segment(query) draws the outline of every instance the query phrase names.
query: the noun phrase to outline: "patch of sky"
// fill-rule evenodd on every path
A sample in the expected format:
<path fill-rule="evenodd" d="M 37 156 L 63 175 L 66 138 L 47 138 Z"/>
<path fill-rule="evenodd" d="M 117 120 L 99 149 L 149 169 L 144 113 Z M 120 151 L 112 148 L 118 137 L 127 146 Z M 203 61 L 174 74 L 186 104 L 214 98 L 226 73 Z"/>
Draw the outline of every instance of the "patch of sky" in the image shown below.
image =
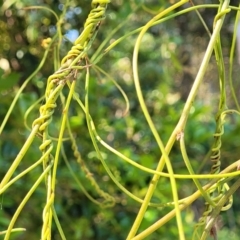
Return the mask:
<path fill-rule="evenodd" d="M 49 27 L 49 31 L 51 35 L 54 35 L 55 34 L 57 29 L 56 28 L 54 25 L 50 25 Z"/>
<path fill-rule="evenodd" d="M 69 11 L 66 12 L 65 18 L 68 19 L 72 19 L 73 18 L 75 14 L 72 8 L 70 8 Z"/>
<path fill-rule="evenodd" d="M 63 4 L 59 4 L 58 7 L 60 11 L 63 11 L 64 5 Z"/>
<path fill-rule="evenodd" d="M 78 15 L 82 13 L 82 8 L 78 7 L 74 8 L 74 12 L 77 16 Z"/>
<path fill-rule="evenodd" d="M 77 38 L 79 35 L 79 31 L 75 29 L 72 29 L 68 31 L 67 32 L 65 35 L 65 36 L 69 41 L 74 42 Z"/>

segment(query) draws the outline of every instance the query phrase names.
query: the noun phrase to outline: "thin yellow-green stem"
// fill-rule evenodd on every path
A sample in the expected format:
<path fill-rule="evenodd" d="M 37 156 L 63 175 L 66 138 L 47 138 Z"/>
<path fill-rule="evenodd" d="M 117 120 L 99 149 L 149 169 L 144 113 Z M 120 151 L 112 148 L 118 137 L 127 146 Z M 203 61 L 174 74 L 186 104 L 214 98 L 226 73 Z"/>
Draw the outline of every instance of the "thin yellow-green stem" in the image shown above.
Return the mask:
<path fill-rule="evenodd" d="M 181 15 L 193 11 L 197 9 L 206 8 L 217 8 L 220 6 L 216 4 L 209 4 L 207 5 L 199 5 L 182 10 L 178 12 L 165 17 L 160 19 L 160 20 L 155 21 L 152 25 L 153 26 L 157 25 L 161 23 Z M 144 27 L 140 27 L 140 28 L 134 30 L 130 32 L 119 38 L 112 43 L 106 48 L 102 54 L 98 54 L 100 55 L 92 62 L 95 64 L 106 54 L 117 45 L 128 37 L 136 33 L 140 32 L 143 28 Z M 234 10 L 236 10 L 235 8 Z"/>
<path fill-rule="evenodd" d="M 57 69 L 61 68 L 60 67 L 60 58 L 58 50 L 59 52 L 59 47 L 57 44 L 54 49 L 54 70 L 57 71 Z"/>
<path fill-rule="evenodd" d="M 16 103 L 18 100 L 20 96 L 20 95 L 23 91 L 32 78 L 38 73 L 43 66 L 45 62 L 51 46 L 53 42 L 54 42 L 57 37 L 57 35 L 55 35 L 50 43 L 48 47 L 45 51 L 42 59 L 40 63 L 36 69 L 24 82 L 21 86 L 19 90 L 17 92 L 6 114 L 0 127 L 0 136 L 9 118 L 11 113 L 12 113 L 14 106 L 15 108 Z"/>
<path fill-rule="evenodd" d="M 170 174 L 167 173 L 157 172 L 151 169 L 145 168 L 128 158 L 111 147 L 103 141 L 97 133 L 95 127 L 88 110 L 88 102 L 89 101 L 85 100 L 85 104 L 86 108 L 84 106 L 81 102 L 76 93 L 74 93 L 74 97 L 75 99 L 79 104 L 86 115 L 87 121 L 90 130 L 90 135 L 93 141 L 94 146 L 103 165 L 111 178 L 119 188 L 129 196 L 135 200 L 141 203 L 142 203 L 142 199 L 140 199 L 135 196 L 121 185 L 115 178 L 110 171 L 105 163 L 105 162 L 101 156 L 101 152 L 100 152 L 94 139 L 95 138 L 105 147 L 120 157 L 124 159 L 133 165 L 143 170 L 148 171 L 151 173 L 155 173 L 165 177 L 170 177 Z M 213 179 L 225 177 L 236 176 L 240 174 L 240 172 L 238 171 L 232 173 L 226 174 L 221 174 L 214 176 L 210 174 L 198 175 L 188 175 L 174 174 L 173 176 L 176 178 L 186 179 L 186 178 L 190 179 L 199 178 L 203 179 L 208 178 Z M 172 203 L 161 204 L 149 203 L 149 206 L 162 207 L 160 206 L 172 205 Z M 88 97 L 88 84 L 86 81 L 86 100 Z M 233 165 L 235 166 L 239 164 L 239 160 Z M 231 171 L 229 170 L 233 168 L 227 168 L 227 171 Z M 181 201 L 183 200 L 179 200 L 179 204 Z M 87 69 L 87 73 L 89 74 L 88 71 Z M 89 77 L 86 78 L 89 79 Z"/>
<path fill-rule="evenodd" d="M 51 12 L 54 16 L 56 19 L 57 32 L 58 38 L 58 44 L 55 45 L 54 50 L 54 66 L 55 72 L 60 66 L 60 61 L 59 52 L 60 46 L 62 42 L 62 36 L 61 25 L 63 24 L 65 15 L 66 15 L 67 8 L 69 5 L 69 0 L 66 0 L 64 4 L 64 7 L 61 15 L 59 18 L 58 15 L 53 10 L 47 7 L 43 6 L 36 6 L 24 7 L 23 9 L 27 10 L 30 9 L 39 9 Z"/>
<path fill-rule="evenodd" d="M 27 119 L 29 115 L 38 104 L 43 101 L 44 97 L 43 95 L 42 97 L 40 97 L 37 101 L 32 104 L 31 105 L 26 111 L 24 115 L 24 124 L 26 128 L 27 129 L 31 131 L 31 127 L 27 124 Z"/>
<path fill-rule="evenodd" d="M 56 211 L 55 210 L 54 206 L 52 206 L 52 211 L 54 220 L 57 227 L 59 233 L 62 239 L 62 240 L 66 240 L 66 238 L 60 223 L 58 218 L 57 215 Z"/>
<path fill-rule="evenodd" d="M 51 206 L 53 206 L 54 202 L 55 193 L 56 179 L 58 165 L 60 154 L 63 138 L 63 136 L 66 124 L 66 120 L 69 107 L 72 96 L 76 83 L 76 81 L 73 81 L 67 100 L 65 107 L 63 111 L 63 116 L 61 124 L 60 132 L 59 133 L 58 142 L 55 154 L 53 165 L 53 169 L 48 175 L 46 178 L 47 193 L 47 197 L 46 204 L 44 208 L 43 217 L 42 238 L 43 240 L 52 238 L 51 237 L 51 232 L 50 232 L 52 224 L 52 218 L 53 214 Z M 49 141 L 48 133 L 47 128 L 46 128 L 43 134 L 43 142 L 45 141 Z M 46 168 L 48 163 L 45 160 L 44 167 L 45 168 Z M 63 86 L 59 85 L 60 91 Z M 51 96 L 49 98 L 51 101 Z M 56 91 L 56 87 L 54 91 Z"/>
<path fill-rule="evenodd" d="M 111 147 L 101 139 L 96 130 L 92 119 L 90 115 L 88 113 L 87 118 L 87 123 L 89 124 L 90 132 L 90 136 L 92 137 L 93 143 L 100 159 L 108 174 L 118 187 L 130 197 L 136 201 L 142 204 L 143 200 L 137 197 L 130 192 L 126 189 L 116 180 L 114 176 L 108 168 L 105 162 L 101 156 L 101 152 L 100 152 L 94 139 L 95 138 L 105 147 L 112 152 L 130 163 L 130 164 L 150 173 L 154 173 L 159 175 L 162 176 L 170 178 L 170 174 L 161 172 L 157 172 L 151 169 L 146 168 L 139 164 L 128 158 Z M 205 179 L 219 179 L 225 177 L 233 177 L 239 175 L 240 173 L 239 171 L 238 171 L 226 174 L 213 175 L 209 174 L 193 175 L 189 175 L 173 174 L 174 178 L 185 179 L 198 179 L 196 178 Z M 161 204 L 153 203 L 149 202 L 149 206 L 157 207 L 161 207 L 169 205 L 173 205 L 175 203 L 165 203 Z M 87 112 L 84 106 L 79 99 L 77 94 L 75 93 L 74 92 L 74 97 L 81 107 L 83 111 L 87 114 Z M 234 166 L 239 165 L 240 160 L 234 163 L 233 162 Z M 226 168 L 227 172 L 231 171 L 231 166 L 230 168 Z M 184 200 L 179 200 L 179 204 L 180 203 Z M 87 89 L 85 93 L 88 93 Z M 85 103 L 87 108 L 88 105 Z"/>
<path fill-rule="evenodd" d="M 45 158 L 49 153 L 50 148 L 39 160 L 25 170 L 19 174 L 10 181 L 0 189 L 0 195 L 11 185 L 23 176 L 32 170 L 36 167 L 41 163 L 42 163 Z"/>
<path fill-rule="evenodd" d="M 110 171 L 105 163 L 105 162 L 101 156 L 101 152 L 100 152 L 94 139 L 95 138 L 105 147 L 112 152 L 128 162 L 134 166 L 135 166 L 145 171 L 148 171 L 149 173 L 153 173 L 157 174 L 161 176 L 168 177 L 170 178 L 171 174 L 161 172 L 157 172 L 151 169 L 146 168 L 130 159 L 125 156 L 110 146 L 101 139 L 96 130 L 93 121 L 90 116 L 88 110 L 88 103 L 86 102 L 85 101 L 86 109 L 79 99 L 76 93 L 74 93 L 74 97 L 75 99 L 79 104 L 85 113 L 86 114 L 87 122 L 89 126 L 90 136 L 92 137 L 93 143 L 100 159 L 102 162 L 106 170 L 111 178 L 120 189 L 133 199 L 141 203 L 143 202 L 143 200 L 137 197 L 130 192 L 121 185 L 115 178 Z M 174 178 L 189 179 L 198 179 L 196 178 L 206 179 L 210 178 L 211 179 L 219 179 L 225 177 L 233 177 L 238 175 L 240 174 L 239 170 L 235 172 L 226 174 L 213 175 L 209 174 L 193 175 L 189 175 L 173 174 Z M 149 206 L 160 207 L 168 205 L 172 205 L 174 203 L 158 204 L 149 202 Z M 88 91 L 88 82 L 86 85 L 86 97 L 87 99 Z M 234 163 L 234 166 L 238 165 L 240 161 L 240 160 Z M 226 168 L 227 172 L 231 170 L 233 168 Z M 183 202 L 179 199 L 179 203 Z"/>
<path fill-rule="evenodd" d="M 40 126 L 41 125 L 35 125 L 27 139 L 22 148 L 18 154 L 16 158 L 9 169 L 1 182 L 0 186 L 0 190 L 1 189 L 7 184 L 9 180 L 12 176 L 16 168 L 17 168 L 25 154 L 31 145 L 37 133 Z"/>
<path fill-rule="evenodd" d="M 119 182 L 111 171 L 108 166 L 104 160 L 100 151 L 96 140 L 100 140 L 98 139 L 98 135 L 96 133 L 96 128 L 95 128 L 93 120 L 91 118 L 89 111 L 88 95 L 89 85 L 89 71 L 87 67 L 87 71 L 85 89 L 86 93 L 85 98 L 85 106 L 81 103 L 80 99 L 75 94 L 75 98 L 85 113 L 86 115 L 87 126 L 88 126 L 90 136 L 93 144 L 96 151 L 97 155 L 106 171 L 109 176 L 118 187 L 127 195 L 133 199 L 137 201 L 139 201 L 139 199 L 133 194 L 129 191 Z"/>
<path fill-rule="evenodd" d="M 183 158 L 186 166 L 190 174 L 190 175 L 194 175 L 194 170 L 193 170 L 187 154 L 185 145 L 184 136 L 183 134 L 180 139 L 180 147 L 182 155 Z M 198 189 L 201 193 L 202 195 L 208 203 L 209 204 L 214 207 L 215 205 L 214 201 L 211 199 L 207 192 L 204 191 L 198 179 L 193 179 L 194 182 Z"/>
<path fill-rule="evenodd" d="M 157 174 L 157 175 L 165 177 L 170 178 L 170 174 L 168 173 L 158 171 L 145 167 L 142 165 L 125 156 L 125 155 L 121 153 L 106 143 L 98 134 L 96 130 L 94 130 L 96 137 L 97 140 L 107 149 L 130 164 L 143 171 L 146 172 L 153 174 Z M 225 174 L 220 174 L 216 175 L 208 174 L 173 174 L 174 178 L 183 179 L 211 179 L 237 176 L 240 175 L 240 171 L 236 171 L 231 173 Z"/>
<path fill-rule="evenodd" d="M 225 16 L 224 14 L 220 19 L 217 20 L 216 24 L 214 29 L 210 40 L 203 59 L 200 67 L 192 87 L 185 105 L 179 121 L 176 128 L 174 132 L 176 133 L 179 132 L 184 129 L 188 118 L 189 113 L 198 90 L 206 71 L 208 67 L 208 64 L 214 48 L 221 29 Z M 229 0 L 226 1 L 225 0 L 221 10 L 223 10 L 227 9 L 229 4 Z"/>
<path fill-rule="evenodd" d="M 213 210 L 210 216 L 209 217 L 206 227 L 203 232 L 201 237 L 200 240 L 204 240 L 208 237 L 211 230 L 219 214 L 222 210 L 226 203 L 233 194 L 235 192 L 239 189 L 240 185 L 240 179 L 238 179 L 229 189 L 228 191 L 224 193 L 224 194 L 217 204 L 217 205 Z"/>
<path fill-rule="evenodd" d="M 105 45 L 108 43 L 115 33 L 117 33 L 119 30 L 120 29 L 129 22 L 129 19 L 135 12 L 139 7 L 138 5 L 127 17 L 124 21 L 120 21 L 122 22 L 116 27 L 108 34 L 107 35 L 104 40 L 98 48 L 96 52 L 92 55 L 91 60 L 91 62 L 95 62 L 95 61 L 98 57 Z"/>
<path fill-rule="evenodd" d="M 150 226 L 150 227 L 143 231 L 139 234 L 132 238 L 130 239 L 133 240 L 140 240 L 144 239 L 154 232 L 162 226 L 168 222 L 174 217 L 176 216 L 176 210 L 174 209 L 167 214 L 155 223 Z M 188 207 L 190 204 L 200 197 L 201 194 L 200 191 L 197 191 L 186 199 L 185 200 L 183 205 L 182 203 L 179 207 L 181 211 Z M 204 188 L 204 190 L 207 190 L 207 188 Z"/>
<path fill-rule="evenodd" d="M 171 19 L 181 15 L 184 14 L 188 13 L 195 10 L 205 8 L 203 9 L 214 8 L 218 8 L 219 6 L 219 4 L 206 4 L 202 5 L 199 5 L 187 8 L 171 15 L 163 18 L 155 22 L 154 22 L 152 26 L 154 26 Z M 117 45 L 128 37 L 137 33 L 141 31 L 143 27 L 141 27 L 132 31 L 119 38 L 112 43 L 105 49 L 103 53 L 99 54 L 94 58 L 93 63 L 95 64 L 99 62 L 101 58 Z M 240 10 L 240 7 L 229 6 L 229 8 L 233 10 L 238 11 Z M 206 30 L 207 32 L 207 27 Z"/>
<path fill-rule="evenodd" d="M 64 106 L 63 112 L 63 116 L 61 124 L 60 132 L 59 134 L 57 147 L 54 160 L 54 163 L 52 175 L 53 176 L 52 183 L 51 187 L 53 192 L 54 192 L 56 183 L 56 176 L 58 164 L 61 148 L 63 136 L 66 125 L 66 120 L 68 116 L 68 111 L 73 94 L 76 85 L 76 81 L 73 81 L 71 84 L 70 92 L 69 92 L 65 107 Z"/>
<path fill-rule="evenodd" d="M 232 41 L 230 53 L 229 62 L 229 80 L 231 92 L 235 103 L 238 110 L 239 111 L 240 111 L 240 107 L 236 94 L 235 89 L 233 85 L 232 72 L 233 74 L 233 62 L 235 50 L 236 45 L 237 33 L 237 29 L 239 24 L 240 14 L 240 10 L 238 11 L 237 12 L 234 27 Z M 240 8 L 240 5 L 239 6 Z"/>
<path fill-rule="evenodd" d="M 23 10 L 26 10 L 39 9 L 51 12 L 54 16 L 55 17 L 57 22 L 59 21 L 58 15 L 51 9 L 47 7 L 43 6 L 30 6 L 28 7 L 24 7 Z"/>
<path fill-rule="evenodd" d="M 165 150 L 164 145 L 157 131 L 151 118 L 147 108 L 142 94 L 138 73 L 138 54 L 142 38 L 147 31 L 153 24 L 154 22 L 163 17 L 175 9 L 189 1 L 187 0 L 182 0 L 159 13 L 146 24 L 141 31 L 136 41 L 133 54 L 133 70 L 134 82 L 139 102 L 145 117 L 152 132 L 160 149 L 163 156 L 166 162 L 167 168 L 170 175 L 170 180 L 172 188 L 173 200 L 175 203 L 176 214 L 177 224 L 179 232 L 179 236 L 181 240 L 185 239 L 182 222 L 178 201 L 178 195 L 177 191 L 176 182 L 173 176 L 173 172 L 170 160 L 168 154 Z M 130 239 L 135 236 L 141 223 L 148 205 L 155 189 L 159 178 L 158 174 L 154 176 L 149 187 L 143 203 L 132 227 L 127 238 Z"/>
<path fill-rule="evenodd" d="M 22 232 L 27 230 L 24 228 L 13 228 L 11 231 L 11 233 L 16 232 Z M 6 231 L 2 231 L 1 230 L 0 235 L 4 235 L 8 232 Z"/>
<path fill-rule="evenodd" d="M 119 84 L 105 71 L 96 65 L 93 65 L 93 68 L 104 74 L 108 79 L 110 79 L 120 92 L 122 95 L 126 103 L 126 108 L 123 114 L 124 115 L 128 113 L 126 112 L 129 112 L 130 105 L 129 100 L 127 95 Z"/>
<path fill-rule="evenodd" d="M 195 11 L 198 17 L 205 29 L 209 36 L 210 37 L 211 37 L 211 33 L 206 23 L 202 17 L 199 11 L 197 10 L 199 9 L 195 9 Z M 192 0 L 189 1 L 192 6 L 195 6 Z"/>
<path fill-rule="evenodd" d="M 59 40 L 57 45 L 55 46 L 54 53 L 54 69 L 55 71 L 60 68 L 60 50 L 62 42 L 62 37 L 63 39 L 62 33 L 62 29 L 61 25 L 64 23 L 65 15 L 66 17 L 67 8 L 70 4 L 70 0 L 66 0 L 64 3 L 64 7 L 61 15 L 60 16 L 59 21 L 57 23 L 57 31 Z"/>
<path fill-rule="evenodd" d="M 23 208 L 28 201 L 31 196 L 38 186 L 41 183 L 45 176 L 50 170 L 52 166 L 50 164 L 43 172 L 38 179 L 31 188 L 24 198 L 21 203 L 18 207 L 8 226 L 7 232 L 4 238 L 4 240 L 9 240 L 11 232 L 12 229 L 17 219 Z"/>
<path fill-rule="evenodd" d="M 93 198 L 87 191 L 74 172 L 71 166 L 68 161 L 63 147 L 61 148 L 63 159 L 70 173 L 77 184 L 79 188 L 88 199 L 97 205 L 101 206 L 101 203 Z M 70 126 L 67 127 L 70 128 Z M 69 125 L 68 123 L 67 125 Z"/>
<path fill-rule="evenodd" d="M 161 7 L 157 10 L 153 10 L 148 7 L 144 4 L 142 5 L 142 9 L 148 13 L 152 14 L 150 15 L 155 15 L 164 9 L 164 7 Z"/>
<path fill-rule="evenodd" d="M 54 197 L 54 193 L 51 190 L 52 174 L 50 170 L 45 177 L 45 179 L 47 188 L 46 193 L 47 191 L 46 203 L 44 207 L 43 214 L 42 213 L 43 223 L 41 234 L 41 239 L 44 240 L 50 240 L 51 238 L 51 233 L 50 231 L 52 223 L 52 215 L 51 206 L 53 202 Z M 49 167 L 47 166 L 46 166 L 45 169 Z M 53 161 L 52 162 L 53 164 Z"/>
<path fill-rule="evenodd" d="M 201 65 L 189 95 L 183 110 L 179 121 L 177 125 L 171 135 L 168 141 L 165 149 L 165 153 L 168 154 L 170 151 L 176 139 L 176 136 L 184 130 L 190 111 L 192 105 L 204 75 L 208 66 L 208 64 L 218 36 L 222 26 L 225 16 L 226 15 L 222 15 L 216 22 L 214 30 L 207 48 Z M 128 239 L 132 239 L 137 231 L 147 207 L 147 204 L 144 202 L 142 205 L 134 224 L 129 234 Z M 148 189 L 148 191 L 145 197 L 147 202 L 149 202 L 152 195 L 154 191 L 155 187 L 152 183 Z M 166 157 L 163 155 L 160 160 L 156 170 L 161 172 L 165 164 Z M 229 0 L 224 1 L 221 11 L 227 10 L 229 4 Z M 153 179 L 157 184 L 159 177 L 159 175 L 154 175 Z"/>
<path fill-rule="evenodd" d="M 154 232 L 172 219 L 176 214 L 176 210 L 174 209 L 160 219 L 155 223 L 150 226 L 150 227 L 146 229 L 135 237 L 134 237 L 130 240 L 139 240 L 144 239 L 152 233 Z M 185 201 L 183 202 L 185 203 L 180 205 L 180 209 L 183 210 L 189 206 L 196 200 L 201 196 L 201 192 L 198 190 L 190 196 L 181 200 Z M 223 174 L 237 168 L 239 166 L 239 162 L 235 162 L 222 171 L 221 172 L 220 174 Z M 213 180 L 208 184 L 204 186 L 203 185 L 203 190 L 206 191 L 210 189 L 217 182 L 216 178 L 215 180 Z"/>

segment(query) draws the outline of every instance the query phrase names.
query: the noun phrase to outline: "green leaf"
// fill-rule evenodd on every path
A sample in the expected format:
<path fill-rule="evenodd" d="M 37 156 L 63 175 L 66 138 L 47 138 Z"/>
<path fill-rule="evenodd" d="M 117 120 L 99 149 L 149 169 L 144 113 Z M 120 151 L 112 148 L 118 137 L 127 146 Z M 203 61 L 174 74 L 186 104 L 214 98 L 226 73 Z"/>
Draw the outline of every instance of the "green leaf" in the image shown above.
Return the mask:
<path fill-rule="evenodd" d="M 20 77 L 20 74 L 19 74 L 15 72 L 11 73 L 7 75 L 4 75 L 4 71 L 0 68 L 0 92 L 11 89 L 18 81 Z"/>

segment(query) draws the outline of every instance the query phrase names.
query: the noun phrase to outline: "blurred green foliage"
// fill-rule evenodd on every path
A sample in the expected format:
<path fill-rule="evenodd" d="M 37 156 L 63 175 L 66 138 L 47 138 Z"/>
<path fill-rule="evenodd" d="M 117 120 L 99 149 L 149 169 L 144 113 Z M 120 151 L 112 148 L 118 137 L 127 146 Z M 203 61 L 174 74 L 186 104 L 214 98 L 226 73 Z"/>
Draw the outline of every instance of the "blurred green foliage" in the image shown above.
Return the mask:
<path fill-rule="evenodd" d="M 186 97 L 185 88 L 189 89 L 197 67 L 189 62 L 197 62 L 199 52 L 204 52 L 205 42 L 208 37 L 195 14 L 191 13 L 179 17 L 179 21 L 174 19 L 152 27 L 143 39 L 139 56 L 139 74 L 145 99 L 153 120 L 165 143 L 169 137 L 179 118 Z M 121 192 L 110 179 L 96 156 L 86 125 L 86 120 L 79 106 L 73 100 L 69 114 L 70 124 L 83 159 L 96 180 L 104 190 L 116 198 L 117 202 L 114 207 L 103 209 L 89 201 L 76 184 L 64 162 L 61 160 L 57 175 L 58 181 L 57 185 L 55 207 L 67 239 L 99 239 L 118 240 L 126 238 L 140 205 Z M 120 93 L 108 78 L 100 73 L 91 70 L 90 89 L 90 112 L 98 130 L 99 135 L 120 152 L 146 167 L 155 168 L 160 157 L 160 153 L 138 104 L 132 78 L 131 62 L 132 52 L 137 35 L 131 35 L 112 50 L 98 62 L 98 66 L 104 69 L 122 86 L 130 101 L 130 113 L 123 117 L 125 103 Z M 0 58 L 8 61 L 9 69 L 0 68 L 0 119 L 3 119 L 16 93 L 23 82 L 37 67 L 43 55 L 44 50 L 41 45 L 43 39 L 53 36 L 56 31 L 56 20 L 50 12 L 39 9 L 25 10 L 24 7 L 38 5 L 45 6 L 53 10 L 58 15 L 62 13 L 64 6 L 64 1 L 51 0 L 5 1 L 2 7 L 0 22 Z M 201 165 L 212 144 L 215 127 L 216 100 L 217 81 L 213 63 L 208 74 L 214 83 L 206 85 L 213 87 L 199 96 L 192 109 L 192 113 L 185 132 L 188 153 L 195 171 L 209 172 L 211 165 L 208 159 L 205 165 Z M 0 178 L 6 172 L 30 132 L 24 125 L 24 115 L 27 109 L 43 95 L 47 77 L 54 71 L 53 56 L 50 52 L 47 61 L 22 94 L 1 136 L 0 147 Z M 168 1 L 128 1 L 116 0 L 109 4 L 106 20 L 102 24 L 98 35 L 89 54 L 90 59 L 105 38 L 125 19 L 130 19 L 111 37 L 110 42 L 143 25 L 151 18 L 152 14 L 143 7 L 142 2 L 153 12 L 168 5 Z M 144 198 L 151 176 L 126 163 L 101 147 L 104 156 L 113 173 L 126 188 L 140 198 Z M 13 233 L 11 239 L 39 239 L 43 206 L 46 196 L 44 183 L 42 183 L 25 207 L 16 225 L 28 229 L 23 233 Z M 17 206 L 42 171 L 40 166 L 15 183 L 1 198 L 0 231 L 6 229 Z M 62 29 L 65 38 L 61 45 L 61 58 L 65 55 L 72 45 L 71 38 L 80 33 L 91 6 L 89 0 L 81 1 L 71 1 L 66 12 Z M 239 145 L 240 123 L 238 118 L 228 118 L 223 138 L 222 157 L 223 167 L 239 158 Z M 225 239 L 231 235 L 231 239 L 238 239 L 239 233 L 239 200 L 236 196 L 231 219 L 227 214 L 223 214 L 224 227 L 219 233 L 219 239 Z M 192 207 L 183 212 L 185 231 L 187 239 L 191 237 L 194 225 L 203 210 L 203 201 L 198 201 Z M 98 197 L 73 155 L 70 144 L 67 140 L 64 144 L 69 162 L 80 181 L 91 195 Z M 162 177 L 151 201 L 161 203 L 172 201 L 170 181 Z M 178 233 L 175 220 L 173 220 L 151 235 L 150 239 L 177 239 Z M 40 157 L 39 149 L 40 139 L 36 139 L 24 158 L 16 172 L 20 172 Z M 147 211 L 140 230 L 145 229 L 167 213 L 172 208 L 156 209 L 150 207 Z M 179 173 L 187 173 L 177 143 L 171 155 L 175 171 Z M 191 180 L 178 180 L 179 194 L 182 198 L 195 191 L 195 187 Z M 57 137 L 63 107 L 59 102 L 50 132 L 53 137 Z M 39 103 L 31 113 L 27 121 L 30 127 L 33 119 L 38 116 Z M 84 87 L 80 76 L 78 86 L 80 98 L 84 96 Z M 53 239 L 61 239 L 54 226 Z M 203 17 L 214 10 L 202 10 Z M 194 40 L 202 42 L 200 45 L 194 44 Z M 192 30 L 193 26 L 204 32 Z M 225 34 L 229 31 L 227 26 L 223 30 Z M 191 74 L 185 75 L 187 67 Z M 190 79 L 182 79 L 187 75 Z M 227 24 L 232 21 L 229 17 Z M 230 98 L 229 105 L 233 104 Z"/>

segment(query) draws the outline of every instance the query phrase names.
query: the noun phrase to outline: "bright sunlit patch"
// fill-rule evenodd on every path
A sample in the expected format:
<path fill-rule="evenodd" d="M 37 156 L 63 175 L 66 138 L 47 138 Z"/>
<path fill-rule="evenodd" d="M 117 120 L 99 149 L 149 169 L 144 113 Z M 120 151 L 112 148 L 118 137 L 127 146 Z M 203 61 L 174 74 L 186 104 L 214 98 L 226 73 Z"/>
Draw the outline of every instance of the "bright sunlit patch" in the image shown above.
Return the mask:
<path fill-rule="evenodd" d="M 24 56 L 24 52 L 22 50 L 18 50 L 16 54 L 17 58 L 20 59 Z"/>
<path fill-rule="evenodd" d="M 145 217 L 149 222 L 150 222 L 154 221 L 156 219 L 157 215 L 157 211 L 152 210 L 148 210 L 147 212 L 146 210 Z"/>
<path fill-rule="evenodd" d="M 190 110 L 190 112 L 192 115 L 195 111 L 195 107 L 193 105 Z"/>
<path fill-rule="evenodd" d="M 171 105 L 177 102 L 180 98 L 180 94 L 178 93 L 169 93 L 168 95 L 167 93 L 166 99 L 168 104 Z"/>
<path fill-rule="evenodd" d="M 10 65 L 8 60 L 4 58 L 1 58 L 0 61 L 0 68 L 1 68 L 6 72 L 10 71 Z"/>

